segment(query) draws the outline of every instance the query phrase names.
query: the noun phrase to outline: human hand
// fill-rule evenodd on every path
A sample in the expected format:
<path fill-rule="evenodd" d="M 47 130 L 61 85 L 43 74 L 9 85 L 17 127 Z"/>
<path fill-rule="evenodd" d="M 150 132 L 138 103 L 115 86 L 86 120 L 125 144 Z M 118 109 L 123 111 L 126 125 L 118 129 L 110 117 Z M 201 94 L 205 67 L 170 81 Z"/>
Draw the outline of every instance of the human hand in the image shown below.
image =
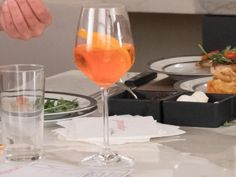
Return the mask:
<path fill-rule="evenodd" d="M 3 4 L 2 5 L 2 11 L 0 14 L 0 22 L 3 29 L 10 37 L 16 38 L 24 40 L 31 39 L 29 38 L 40 36 L 43 32 L 46 27 L 51 23 L 52 18 L 48 10 L 41 0 L 5 0 Z"/>
<path fill-rule="evenodd" d="M 0 22 L 0 31 L 4 30 L 3 29 L 1 24 L 1 20 Z M 2 10 L 1 5 L 0 8 L 0 15 L 1 17 Z"/>

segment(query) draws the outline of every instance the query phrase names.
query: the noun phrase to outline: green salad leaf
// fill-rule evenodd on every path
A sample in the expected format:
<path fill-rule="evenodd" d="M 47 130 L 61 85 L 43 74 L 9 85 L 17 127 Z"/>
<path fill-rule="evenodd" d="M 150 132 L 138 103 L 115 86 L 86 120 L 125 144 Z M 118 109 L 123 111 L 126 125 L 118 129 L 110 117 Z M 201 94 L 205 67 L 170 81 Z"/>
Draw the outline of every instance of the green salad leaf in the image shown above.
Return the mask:
<path fill-rule="evenodd" d="M 79 103 L 77 99 L 71 100 L 72 101 L 66 100 L 65 101 L 62 97 L 61 99 L 47 99 L 45 103 L 44 104 L 44 112 L 47 113 L 51 113 L 64 112 L 69 111 L 75 109 L 77 109 L 79 107 Z"/>

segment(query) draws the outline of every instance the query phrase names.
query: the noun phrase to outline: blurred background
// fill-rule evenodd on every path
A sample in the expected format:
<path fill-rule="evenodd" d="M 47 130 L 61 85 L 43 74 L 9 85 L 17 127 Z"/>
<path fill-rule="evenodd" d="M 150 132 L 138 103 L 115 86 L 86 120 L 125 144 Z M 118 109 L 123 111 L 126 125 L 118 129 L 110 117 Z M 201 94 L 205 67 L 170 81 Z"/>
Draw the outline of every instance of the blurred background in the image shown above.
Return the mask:
<path fill-rule="evenodd" d="M 217 17 L 226 17 L 236 13 L 236 4 L 228 11 L 230 2 L 232 6 L 232 1 L 210 0 L 177 0 L 173 1 L 169 0 L 119 0 L 118 2 L 125 3 L 129 14 L 136 50 L 136 61 L 131 71 L 135 71 L 139 72 L 145 70 L 147 62 L 152 60 L 175 56 L 190 55 L 200 55 L 201 52 L 197 45 L 203 43 L 203 36 L 208 36 L 209 40 L 212 33 L 211 26 L 216 33 L 217 29 L 214 25 L 218 22 L 210 19 Z M 75 68 L 73 61 L 73 50 L 75 39 L 75 32 L 80 12 L 80 7 L 86 0 L 44 0 L 52 13 L 53 17 L 53 22 L 49 28 L 44 32 L 43 36 L 32 40 L 26 41 L 15 40 L 10 38 L 4 33 L 0 33 L 0 41 L 1 49 L 0 55 L 1 65 L 5 64 L 22 63 L 36 63 L 46 65 L 46 75 L 49 76 Z M 209 20 L 211 25 L 205 30 L 209 24 Z M 222 18 L 221 22 L 226 21 Z M 100 0 L 106 2 L 107 0 Z M 205 45 L 210 49 L 209 46 Z"/>

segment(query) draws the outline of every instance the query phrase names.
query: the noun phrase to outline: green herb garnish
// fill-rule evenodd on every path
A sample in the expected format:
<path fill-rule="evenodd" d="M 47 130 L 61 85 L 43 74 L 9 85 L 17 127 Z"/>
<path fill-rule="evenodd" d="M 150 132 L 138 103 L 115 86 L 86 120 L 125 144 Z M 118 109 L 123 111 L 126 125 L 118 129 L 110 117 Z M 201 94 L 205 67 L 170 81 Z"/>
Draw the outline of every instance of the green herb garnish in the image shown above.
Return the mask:
<path fill-rule="evenodd" d="M 227 127 L 230 126 L 236 126 L 236 120 L 231 120 L 233 121 L 226 121 L 223 126 Z"/>
<path fill-rule="evenodd" d="M 73 101 L 65 100 L 62 98 L 57 100 L 55 99 L 47 99 L 47 100 L 44 104 L 44 109 L 45 113 L 52 113 L 61 112 L 70 111 L 74 109 L 77 109 L 79 105 L 79 103 L 77 99 L 71 100 Z"/>
<path fill-rule="evenodd" d="M 224 50 L 219 51 L 219 50 L 212 51 L 210 52 L 206 52 L 204 48 L 199 44 L 198 45 L 198 46 L 204 54 L 202 58 L 202 62 L 201 60 L 200 63 L 207 60 L 213 64 L 221 64 L 225 65 L 234 64 L 236 63 L 236 47 L 232 48 L 231 46 L 227 46 Z"/>

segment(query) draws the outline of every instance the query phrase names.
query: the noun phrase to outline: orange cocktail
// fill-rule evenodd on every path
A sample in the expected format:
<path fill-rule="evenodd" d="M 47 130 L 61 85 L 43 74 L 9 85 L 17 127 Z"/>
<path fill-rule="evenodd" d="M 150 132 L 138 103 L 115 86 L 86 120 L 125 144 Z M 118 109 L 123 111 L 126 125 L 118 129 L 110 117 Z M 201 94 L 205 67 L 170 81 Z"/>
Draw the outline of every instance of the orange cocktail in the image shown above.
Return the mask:
<path fill-rule="evenodd" d="M 86 75 L 98 85 L 102 87 L 109 87 L 120 79 L 130 68 L 134 62 L 134 48 L 132 44 L 119 44 L 117 40 L 111 36 L 99 34 L 100 33 L 94 33 L 90 44 L 78 44 L 75 48 L 74 53 L 76 66 Z M 87 38 L 86 33 L 83 29 L 78 32 L 79 37 Z"/>

